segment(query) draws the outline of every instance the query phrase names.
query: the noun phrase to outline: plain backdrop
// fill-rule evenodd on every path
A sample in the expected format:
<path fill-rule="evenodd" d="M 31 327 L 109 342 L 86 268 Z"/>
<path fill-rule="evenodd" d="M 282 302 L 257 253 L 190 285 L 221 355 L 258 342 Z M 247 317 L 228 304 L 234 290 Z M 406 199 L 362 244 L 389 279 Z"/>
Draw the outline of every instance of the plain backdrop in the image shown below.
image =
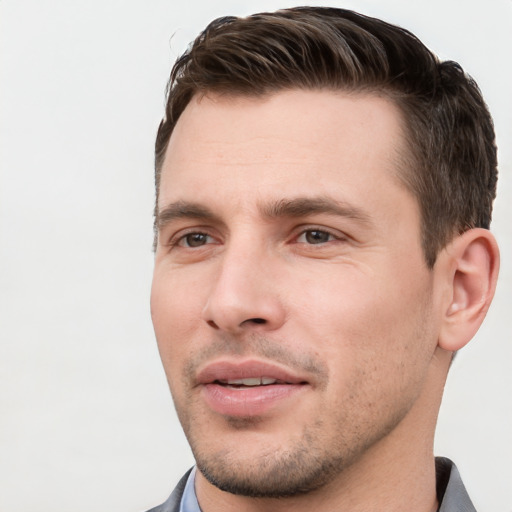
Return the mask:
<path fill-rule="evenodd" d="M 165 0 L 0 0 L 0 318 L 0 510 L 12 512 L 138 512 L 162 502 L 193 460 L 174 413 L 154 339 L 148 308 L 152 263 L 153 145 L 156 128 L 163 112 L 165 86 L 172 63 L 203 27 L 216 16 L 237 15 L 295 5 L 292 1 Z M 500 151 L 500 183 L 493 227 L 504 257 L 496 299 L 478 336 L 458 355 L 449 377 L 439 421 L 435 452 L 455 459 L 479 512 L 512 512 L 512 225 L 512 104 L 511 99 L 512 1 L 407 0 L 334 0 L 329 5 L 351 8 L 412 29 L 440 58 L 457 60 L 478 82 L 494 116 Z"/>

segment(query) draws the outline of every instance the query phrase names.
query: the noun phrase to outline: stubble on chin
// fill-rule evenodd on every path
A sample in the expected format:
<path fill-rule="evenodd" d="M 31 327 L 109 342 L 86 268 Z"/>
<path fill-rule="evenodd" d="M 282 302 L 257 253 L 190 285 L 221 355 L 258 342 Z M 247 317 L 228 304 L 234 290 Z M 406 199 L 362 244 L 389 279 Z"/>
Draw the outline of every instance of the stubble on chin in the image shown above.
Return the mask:
<path fill-rule="evenodd" d="M 306 432 L 299 441 L 285 450 L 266 452 L 264 447 L 256 459 L 239 461 L 237 455 L 244 451 L 241 445 L 235 457 L 226 450 L 211 456 L 201 453 L 194 452 L 198 469 L 210 483 L 223 491 L 242 496 L 254 498 L 284 498 L 311 493 L 329 483 L 340 473 L 347 462 L 343 457 L 329 456 L 325 453 L 318 453 L 318 448 L 314 433 Z"/>
<path fill-rule="evenodd" d="M 256 498 L 284 498 L 311 493 L 333 482 L 344 471 L 355 463 L 370 447 L 388 434 L 404 418 L 410 404 L 403 404 L 386 417 L 374 422 L 368 428 L 368 411 L 375 408 L 374 397 L 364 396 L 364 380 L 368 378 L 363 368 L 358 375 L 351 375 L 355 379 L 344 393 L 345 399 L 329 409 L 318 407 L 318 414 L 326 414 L 304 423 L 300 432 L 296 430 L 287 437 L 281 434 L 282 444 L 278 445 L 271 433 L 262 436 L 261 445 L 244 447 L 242 442 L 232 443 L 228 436 L 223 444 L 221 437 L 243 433 L 258 430 L 264 427 L 265 418 L 224 418 L 223 433 L 219 435 L 212 426 L 211 418 L 201 406 L 191 384 L 199 366 L 219 355 L 240 354 L 244 351 L 252 356 L 259 356 L 284 364 L 299 371 L 306 371 L 317 378 L 318 386 L 314 392 L 320 392 L 327 387 L 329 376 L 327 365 L 315 357 L 305 354 L 298 356 L 291 354 L 280 344 L 256 337 L 243 344 L 237 341 L 233 350 L 233 340 L 221 340 L 196 356 L 192 356 L 184 368 L 182 383 L 188 391 L 181 396 L 181 401 L 175 400 L 176 409 L 200 471 L 211 484 L 224 491 L 237 495 Z M 297 415 L 297 427 L 302 419 Z"/>
<path fill-rule="evenodd" d="M 181 384 L 187 392 L 182 396 L 186 399 L 181 401 L 173 394 L 177 412 L 199 469 L 208 481 L 220 489 L 235 494 L 253 497 L 282 497 L 305 493 L 321 486 L 326 477 L 333 472 L 333 466 L 339 467 L 339 462 L 326 461 L 325 454 L 315 454 L 315 439 L 322 430 L 321 426 L 310 425 L 305 427 L 302 435 L 286 446 L 278 450 L 263 445 L 256 459 L 249 459 L 245 456 L 243 444 L 238 446 L 231 453 L 228 448 L 212 449 L 209 437 L 216 434 L 209 429 L 208 415 L 202 415 L 200 407 L 195 407 L 198 398 L 193 389 L 194 380 L 198 367 L 217 357 L 230 356 L 257 357 L 281 364 L 300 374 L 310 375 L 314 379 L 317 390 L 326 389 L 329 378 L 328 366 L 315 355 L 302 353 L 297 354 L 285 348 L 284 344 L 253 334 L 244 341 L 236 340 L 227 337 L 217 340 L 198 354 L 193 356 L 185 363 Z M 223 417 L 227 432 L 255 431 L 266 419 L 259 417 Z"/>

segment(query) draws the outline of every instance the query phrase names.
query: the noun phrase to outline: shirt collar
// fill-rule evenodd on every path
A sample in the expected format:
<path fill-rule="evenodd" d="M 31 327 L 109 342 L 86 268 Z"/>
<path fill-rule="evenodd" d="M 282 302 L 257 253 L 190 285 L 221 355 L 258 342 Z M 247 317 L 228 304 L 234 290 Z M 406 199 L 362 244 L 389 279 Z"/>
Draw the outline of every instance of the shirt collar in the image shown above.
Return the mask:
<path fill-rule="evenodd" d="M 446 458 L 436 457 L 436 476 L 438 500 L 441 504 L 437 512 L 476 512 L 462 481 L 460 474 L 454 463 Z M 194 481 L 195 483 L 196 467 L 194 467 L 189 476 L 183 494 L 180 505 L 180 512 L 201 512 L 196 495 Z"/>
<path fill-rule="evenodd" d="M 197 499 L 195 491 L 195 484 L 194 486 L 196 471 L 196 467 L 194 467 L 188 477 L 186 485 L 181 500 L 179 512 L 201 512 Z"/>
<path fill-rule="evenodd" d="M 454 463 L 446 458 L 436 457 L 436 475 L 438 500 L 441 504 L 437 512 L 477 512 L 466 490 L 458 470 Z"/>

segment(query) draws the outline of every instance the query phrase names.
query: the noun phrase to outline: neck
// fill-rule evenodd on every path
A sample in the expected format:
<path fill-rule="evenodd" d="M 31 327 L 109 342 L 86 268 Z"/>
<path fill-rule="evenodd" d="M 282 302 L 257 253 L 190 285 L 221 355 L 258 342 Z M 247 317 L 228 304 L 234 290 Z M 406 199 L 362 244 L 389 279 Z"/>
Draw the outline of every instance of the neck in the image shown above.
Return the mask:
<path fill-rule="evenodd" d="M 435 464 L 433 452 L 433 438 L 443 389 L 451 354 L 438 349 L 434 357 L 424 390 L 408 413 L 393 431 L 376 443 L 351 466 L 345 469 L 330 482 L 318 490 L 302 495 L 284 498 L 252 498 L 235 495 L 222 491 L 208 482 L 198 470 L 195 485 L 201 510 L 205 512 L 261 512 L 271 510 L 275 512 L 293 511 L 298 512 L 343 510 L 347 512 L 367 512 L 377 510 L 381 512 L 435 512 L 437 508 Z"/>

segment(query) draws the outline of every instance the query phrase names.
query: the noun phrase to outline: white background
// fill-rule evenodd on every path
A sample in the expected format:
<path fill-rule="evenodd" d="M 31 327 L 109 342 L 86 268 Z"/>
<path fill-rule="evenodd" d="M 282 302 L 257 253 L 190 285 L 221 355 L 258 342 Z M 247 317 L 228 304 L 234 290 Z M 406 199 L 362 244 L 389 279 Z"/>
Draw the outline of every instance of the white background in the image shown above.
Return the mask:
<path fill-rule="evenodd" d="M 152 268 L 153 145 L 156 128 L 163 112 L 165 83 L 173 61 L 208 22 L 219 15 L 248 13 L 294 5 L 291 1 L 57 0 L 0 0 L 1 101 L 0 142 L 0 510 L 12 512 L 139 512 L 164 500 L 192 459 L 173 410 L 152 332 L 148 301 Z M 512 1 L 404 0 L 348 0 L 329 4 L 351 8 L 392 21 L 413 31 L 441 57 L 457 60 L 478 81 L 494 116 L 500 150 L 500 182 L 493 229 L 502 248 L 502 270 L 496 299 L 483 328 L 472 343 L 460 353 L 451 371 L 439 422 L 436 452 L 454 458 L 480 512 L 512 512 L 512 226 L 512 115 L 511 98 Z"/>

